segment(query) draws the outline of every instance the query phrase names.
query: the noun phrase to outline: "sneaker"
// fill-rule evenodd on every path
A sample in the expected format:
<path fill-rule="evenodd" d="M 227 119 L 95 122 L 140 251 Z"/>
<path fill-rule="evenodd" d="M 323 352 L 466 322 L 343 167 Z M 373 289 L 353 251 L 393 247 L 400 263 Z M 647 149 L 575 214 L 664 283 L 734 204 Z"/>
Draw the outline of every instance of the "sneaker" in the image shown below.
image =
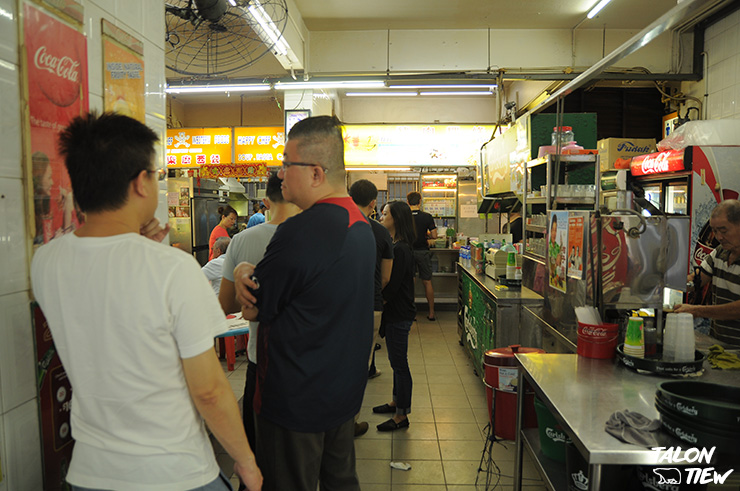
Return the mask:
<path fill-rule="evenodd" d="M 381 371 L 377 369 L 376 369 L 369 372 L 368 379 L 372 379 L 377 377 L 381 375 Z"/>

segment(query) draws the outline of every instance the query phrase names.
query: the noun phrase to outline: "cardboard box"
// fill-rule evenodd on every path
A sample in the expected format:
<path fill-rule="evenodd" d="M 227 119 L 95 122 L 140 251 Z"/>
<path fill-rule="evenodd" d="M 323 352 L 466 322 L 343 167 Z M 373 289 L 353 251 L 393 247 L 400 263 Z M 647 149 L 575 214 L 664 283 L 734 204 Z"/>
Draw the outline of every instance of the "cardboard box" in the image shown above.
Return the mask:
<path fill-rule="evenodd" d="M 624 138 L 607 138 L 597 141 L 597 147 L 600 157 L 600 165 L 601 171 L 611 170 L 615 169 L 614 163 L 619 158 L 630 158 L 639 155 L 647 154 L 656 152 L 656 139 Z"/>

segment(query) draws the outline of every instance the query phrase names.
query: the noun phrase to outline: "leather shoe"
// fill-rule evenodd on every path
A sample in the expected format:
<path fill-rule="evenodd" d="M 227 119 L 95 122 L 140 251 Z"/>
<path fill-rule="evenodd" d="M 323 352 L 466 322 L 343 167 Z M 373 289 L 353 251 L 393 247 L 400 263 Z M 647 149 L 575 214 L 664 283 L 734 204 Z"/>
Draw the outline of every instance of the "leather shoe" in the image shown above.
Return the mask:
<path fill-rule="evenodd" d="M 367 432 L 369 427 L 368 423 L 363 421 L 359 423 L 355 422 L 354 425 L 354 437 L 358 437 L 363 435 Z"/>
<path fill-rule="evenodd" d="M 393 431 L 400 429 L 409 427 L 409 423 L 408 419 L 405 419 L 398 423 L 396 423 L 392 418 L 387 421 L 378 425 L 377 426 L 378 431 L 384 432 Z"/>
<path fill-rule="evenodd" d="M 373 408 L 373 413 L 383 414 L 384 413 L 395 413 L 397 408 L 388 404 L 382 404 L 384 405 L 377 406 Z"/>

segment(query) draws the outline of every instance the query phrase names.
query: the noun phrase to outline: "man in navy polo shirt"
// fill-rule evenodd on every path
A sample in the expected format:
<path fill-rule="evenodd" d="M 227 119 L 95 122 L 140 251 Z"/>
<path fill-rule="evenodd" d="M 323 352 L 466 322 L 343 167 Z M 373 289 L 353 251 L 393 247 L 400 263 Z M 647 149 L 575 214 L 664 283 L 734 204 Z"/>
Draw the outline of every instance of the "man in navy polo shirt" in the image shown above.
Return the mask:
<path fill-rule="evenodd" d="M 281 176 L 283 197 L 305 211 L 280 224 L 256 269 L 246 263 L 239 264 L 233 273 L 236 291 L 245 318 L 260 321 L 257 358 L 258 382 L 254 401 L 258 448 L 256 453 L 264 476 L 263 490 L 315 490 L 320 481 L 322 489 L 360 490 L 355 465 L 353 420 L 360 408 L 367 379 L 367 361 L 370 354 L 373 326 L 373 293 L 375 258 L 374 238 L 369 223 L 347 193 L 341 123 L 335 117 L 321 116 L 305 119 L 292 127 L 285 148 Z"/>

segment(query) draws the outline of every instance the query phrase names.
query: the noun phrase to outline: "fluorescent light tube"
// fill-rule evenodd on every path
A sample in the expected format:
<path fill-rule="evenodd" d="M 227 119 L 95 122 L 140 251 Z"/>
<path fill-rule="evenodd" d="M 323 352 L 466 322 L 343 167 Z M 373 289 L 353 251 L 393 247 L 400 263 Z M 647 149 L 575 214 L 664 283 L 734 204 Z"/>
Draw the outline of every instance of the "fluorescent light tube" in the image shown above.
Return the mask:
<path fill-rule="evenodd" d="M 447 85 L 443 84 L 433 84 L 411 85 L 407 85 L 390 82 L 388 88 L 417 89 L 483 89 L 494 90 L 497 86 L 494 84 L 451 84 Z"/>
<path fill-rule="evenodd" d="M 423 91 L 418 93 L 423 96 L 470 96 L 487 95 L 491 95 L 494 93 L 490 91 Z"/>
<path fill-rule="evenodd" d="M 411 92 L 347 92 L 344 96 L 353 97 L 383 97 L 404 96 L 408 97 L 417 96 L 417 92 L 413 91 Z"/>
<path fill-rule="evenodd" d="M 198 86 L 194 85 L 174 86 L 169 86 L 165 88 L 165 93 L 172 93 L 176 94 L 181 93 L 214 93 L 237 92 L 264 91 L 270 90 L 270 84 L 231 85 L 221 84 L 223 85 L 212 85 Z"/>
<path fill-rule="evenodd" d="M 348 171 L 411 171 L 411 167 L 395 167 L 391 166 L 387 167 L 364 167 L 358 166 L 360 167 L 346 167 L 345 170 Z"/>
<path fill-rule="evenodd" d="M 252 0 L 249 7 L 246 10 L 259 25 L 264 35 L 269 41 L 273 43 L 273 47 L 279 55 L 288 55 L 287 43 L 283 39 L 282 35 L 273 22 L 258 0 Z"/>
<path fill-rule="evenodd" d="M 279 82 L 275 84 L 274 88 L 278 90 L 311 89 L 366 89 L 385 88 L 384 84 L 382 80 L 376 81 L 372 80 L 366 81 L 335 81 L 283 82 Z"/>
<path fill-rule="evenodd" d="M 591 19 L 597 15 L 611 0 L 602 0 L 588 12 L 587 17 L 589 19 Z"/>
<path fill-rule="evenodd" d="M 236 6 L 236 1 L 234 0 L 229 0 L 229 2 L 232 6 Z"/>

